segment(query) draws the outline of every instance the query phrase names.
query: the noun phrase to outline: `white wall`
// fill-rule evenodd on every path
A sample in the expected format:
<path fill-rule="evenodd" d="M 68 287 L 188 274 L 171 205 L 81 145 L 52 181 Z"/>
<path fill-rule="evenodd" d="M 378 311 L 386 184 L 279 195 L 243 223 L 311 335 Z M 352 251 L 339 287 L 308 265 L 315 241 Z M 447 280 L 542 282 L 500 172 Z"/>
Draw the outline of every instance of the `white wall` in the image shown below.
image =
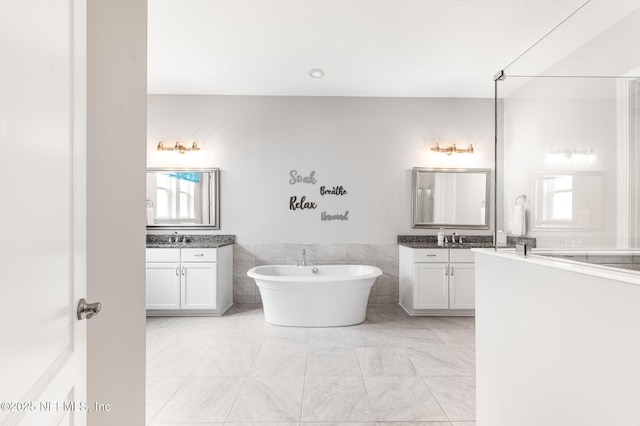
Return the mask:
<path fill-rule="evenodd" d="M 148 102 L 147 166 L 152 167 L 172 166 L 217 167 L 221 168 L 221 233 L 236 235 L 239 242 L 334 243 L 395 243 L 397 234 L 435 234 L 435 230 L 418 231 L 411 228 L 411 168 L 416 167 L 464 167 L 493 168 L 493 99 L 352 98 L 318 97 L 252 97 L 149 95 Z M 202 152 L 182 154 L 155 151 L 160 139 L 166 143 L 196 141 L 203 146 Z M 431 154 L 429 149 L 436 141 L 441 144 L 474 145 L 475 153 L 449 157 Z M 304 197 L 317 203 L 317 210 L 289 211 L 290 196 Z M 295 169 L 304 176 L 315 170 L 316 184 L 289 184 L 290 171 Z M 321 185 L 329 187 L 342 186 L 349 192 L 345 196 L 319 195 Z M 321 212 L 342 214 L 349 210 L 349 221 L 320 221 Z"/>
<path fill-rule="evenodd" d="M 108 425 L 145 425 L 145 217 L 144 213 L 145 151 L 140 141 L 145 139 L 146 105 L 146 0 L 93 0 L 88 2 L 88 72 L 87 215 L 87 268 L 88 300 L 103 302 L 102 312 L 88 322 L 88 400 L 91 407 L 94 402 L 111 405 L 110 412 L 88 412 L 88 423 L 93 426 Z"/>

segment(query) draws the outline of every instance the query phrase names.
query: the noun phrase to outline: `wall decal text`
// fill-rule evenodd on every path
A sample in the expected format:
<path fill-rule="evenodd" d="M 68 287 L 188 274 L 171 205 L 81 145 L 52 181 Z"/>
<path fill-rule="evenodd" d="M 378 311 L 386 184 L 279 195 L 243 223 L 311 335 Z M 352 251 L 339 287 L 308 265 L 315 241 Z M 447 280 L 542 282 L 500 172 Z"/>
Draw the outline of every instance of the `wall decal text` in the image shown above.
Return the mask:
<path fill-rule="evenodd" d="M 295 210 L 316 209 L 318 205 L 314 202 L 306 201 L 306 196 L 302 196 L 298 202 L 297 196 L 291 196 L 290 199 L 290 207 L 289 205 L 290 210 L 295 211 Z"/>
<path fill-rule="evenodd" d="M 290 184 L 293 185 L 297 183 L 313 184 L 315 185 L 317 181 L 315 177 L 315 171 L 311 171 L 309 175 L 307 176 L 303 176 L 298 174 L 297 170 L 291 170 L 290 173 L 291 178 L 289 181 Z"/>
<path fill-rule="evenodd" d="M 321 185 L 320 190 L 320 195 L 324 196 L 325 195 L 335 195 L 340 196 L 345 195 L 348 193 L 346 189 L 345 190 L 343 186 L 335 186 L 331 188 L 333 189 L 326 189 L 326 187 Z"/>
<path fill-rule="evenodd" d="M 348 220 L 349 211 L 348 210 L 343 214 L 338 214 L 330 215 L 325 212 L 321 212 L 321 220 L 324 221 L 328 221 L 337 220 L 344 221 Z"/>

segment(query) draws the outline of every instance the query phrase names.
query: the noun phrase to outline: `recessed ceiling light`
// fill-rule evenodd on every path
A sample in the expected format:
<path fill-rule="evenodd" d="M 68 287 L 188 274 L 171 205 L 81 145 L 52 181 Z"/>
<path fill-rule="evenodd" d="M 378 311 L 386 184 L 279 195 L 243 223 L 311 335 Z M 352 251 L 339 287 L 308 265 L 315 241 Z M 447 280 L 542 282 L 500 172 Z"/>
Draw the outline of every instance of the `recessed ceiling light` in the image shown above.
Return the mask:
<path fill-rule="evenodd" d="M 313 78 L 322 78 L 324 75 L 324 71 L 321 69 L 317 68 L 313 68 L 309 70 L 308 74 Z"/>

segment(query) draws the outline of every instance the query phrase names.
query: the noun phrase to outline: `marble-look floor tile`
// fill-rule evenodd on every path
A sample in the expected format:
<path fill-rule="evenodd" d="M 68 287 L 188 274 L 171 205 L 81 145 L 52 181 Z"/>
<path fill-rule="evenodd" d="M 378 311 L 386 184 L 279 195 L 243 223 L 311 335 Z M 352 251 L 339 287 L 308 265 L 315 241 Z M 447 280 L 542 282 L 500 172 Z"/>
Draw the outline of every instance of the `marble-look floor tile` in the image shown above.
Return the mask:
<path fill-rule="evenodd" d="M 476 361 L 476 354 L 475 347 L 465 346 L 455 346 L 450 349 L 460 358 L 470 366 L 475 369 Z"/>
<path fill-rule="evenodd" d="M 184 378 L 189 377 L 195 368 L 204 358 L 211 349 L 205 348 L 193 348 L 193 349 L 181 347 L 176 348 L 170 347 L 159 353 L 147 363 L 146 369 L 147 377 L 165 377 Z"/>
<path fill-rule="evenodd" d="M 374 421 L 373 413 L 363 379 L 347 377 L 343 378 L 337 377 L 307 377 L 305 381 L 304 398 L 302 408 L 302 421 L 312 422 L 319 421 L 336 421 L 347 422 Z"/>
<path fill-rule="evenodd" d="M 451 426 L 476 426 L 476 422 L 453 422 L 452 421 Z"/>
<path fill-rule="evenodd" d="M 444 421 L 448 420 L 438 403 L 421 378 L 417 377 L 366 377 L 365 382 L 374 412 L 376 420 L 381 421 Z"/>
<path fill-rule="evenodd" d="M 475 328 L 475 317 L 471 316 L 442 316 L 440 317 L 427 317 L 431 319 L 431 328 L 447 329 L 448 328 Z"/>
<path fill-rule="evenodd" d="M 385 424 L 381 424 L 373 422 L 300 422 L 299 425 L 302 426 L 385 426 Z"/>
<path fill-rule="evenodd" d="M 184 331 L 179 329 L 153 328 L 147 330 L 146 347 L 146 361 L 149 361 L 163 350 L 169 347 L 171 343 L 177 339 Z"/>
<path fill-rule="evenodd" d="M 251 327 L 237 327 L 239 328 L 229 329 L 218 341 L 216 346 L 220 347 L 221 346 L 236 347 L 240 346 L 249 347 L 258 347 L 262 345 L 267 335 L 267 331 L 263 328 L 258 329 Z"/>
<path fill-rule="evenodd" d="M 150 422 L 159 412 L 167 402 L 175 393 L 184 382 L 187 379 L 181 378 L 170 378 L 148 377 L 146 381 L 146 399 L 145 412 L 147 421 Z"/>
<path fill-rule="evenodd" d="M 443 376 L 441 377 L 424 377 L 423 379 L 451 421 L 475 421 L 475 377 L 471 376 Z"/>
<path fill-rule="evenodd" d="M 298 422 L 263 422 L 241 423 L 227 422 L 223 425 L 226 426 L 299 426 Z M 196 426 L 201 426 L 199 425 L 193 425 Z"/>
<path fill-rule="evenodd" d="M 402 376 L 413 376 L 417 375 L 416 369 L 409 359 L 405 351 L 400 348 L 369 348 L 357 348 L 356 350 L 362 371 L 363 376 L 385 376 L 389 377 Z"/>
<path fill-rule="evenodd" d="M 355 345 L 351 332 L 349 327 L 335 327 L 331 328 L 311 328 L 309 331 L 308 347 L 354 347 Z"/>
<path fill-rule="evenodd" d="M 405 328 L 407 329 L 394 330 L 397 334 L 400 340 L 400 345 L 403 347 L 420 347 L 431 346 L 435 344 L 442 344 L 442 341 L 438 335 L 431 329 L 412 328 Z"/>
<path fill-rule="evenodd" d="M 475 347 L 475 329 L 465 328 L 450 328 L 448 329 L 432 329 L 433 332 L 446 344 L 450 346 L 466 346 Z"/>
<path fill-rule="evenodd" d="M 276 326 L 269 330 L 263 343 L 263 346 L 268 347 L 305 347 L 308 345 L 309 333 L 309 328 L 285 327 L 278 327 Z"/>
<path fill-rule="evenodd" d="M 370 328 L 360 327 L 362 328 L 353 329 L 352 334 L 355 344 L 359 347 L 399 347 L 401 339 L 397 332 L 397 330 L 385 328 Z"/>
<path fill-rule="evenodd" d="M 424 376 L 441 376 L 458 375 L 462 376 L 467 375 L 474 374 L 473 368 L 457 356 L 450 348 L 445 345 L 433 345 L 429 347 L 411 348 L 406 349 L 408 357 L 416 368 L 419 375 Z"/>
<path fill-rule="evenodd" d="M 225 335 L 225 331 L 217 329 L 210 329 L 198 327 L 192 327 L 183 333 L 173 341 L 171 343 L 172 349 L 181 348 L 189 349 L 200 348 L 210 349 L 215 346 L 220 339 Z"/>
<path fill-rule="evenodd" d="M 306 377 L 326 377 L 330 376 L 337 377 L 351 377 L 349 376 L 361 377 L 362 373 L 355 348 L 344 348 L 340 347 L 332 348 L 322 348 L 309 348 L 307 356 L 306 373 Z"/>
<path fill-rule="evenodd" d="M 263 346 L 260 350 L 257 356 L 249 374 L 251 376 L 304 376 L 305 372 L 305 364 L 307 356 L 307 349 L 304 347 L 277 347 Z"/>
<path fill-rule="evenodd" d="M 438 421 L 434 422 L 424 422 L 420 421 L 412 422 L 395 422 L 378 422 L 376 426 L 452 426 L 451 423 L 445 421 L 445 422 Z"/>
<path fill-rule="evenodd" d="M 212 349 L 195 369 L 192 374 L 192 377 L 243 377 L 248 375 L 259 351 L 259 347 L 233 347 L 217 347 Z"/>
<path fill-rule="evenodd" d="M 223 426 L 299 426 L 299 422 L 260 422 L 242 423 L 226 422 Z M 201 426 L 199 425 L 193 425 L 196 426 Z M 215 426 L 220 426 L 219 424 Z"/>
<path fill-rule="evenodd" d="M 285 422 L 298 421 L 300 417 L 300 409 L 302 401 L 304 377 L 248 377 L 245 382 L 235 402 L 227 420 L 229 422 Z"/>
<path fill-rule="evenodd" d="M 240 378 L 188 378 L 185 382 L 164 406 L 153 421 L 157 423 L 221 422 L 225 421 L 242 385 L 244 379 Z"/>

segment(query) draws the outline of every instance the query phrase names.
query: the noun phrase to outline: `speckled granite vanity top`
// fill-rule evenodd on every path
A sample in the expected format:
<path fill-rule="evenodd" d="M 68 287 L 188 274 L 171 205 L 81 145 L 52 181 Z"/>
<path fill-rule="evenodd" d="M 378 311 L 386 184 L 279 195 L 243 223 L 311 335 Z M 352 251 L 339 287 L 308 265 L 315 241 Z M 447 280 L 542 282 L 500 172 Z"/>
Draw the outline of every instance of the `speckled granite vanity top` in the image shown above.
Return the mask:
<path fill-rule="evenodd" d="M 437 241 L 437 236 L 433 235 L 397 235 L 397 244 L 412 248 L 436 248 L 440 249 L 457 248 L 482 248 L 493 247 L 492 236 L 472 236 L 462 235 L 463 241 L 462 243 L 447 243 L 443 246 L 438 246 Z M 451 235 L 447 235 L 448 239 Z"/>
<path fill-rule="evenodd" d="M 175 242 L 176 237 L 173 233 L 169 235 L 146 235 L 146 248 L 216 248 L 236 243 L 235 242 L 235 235 L 194 235 L 182 234 L 178 235 L 179 242 Z"/>
<path fill-rule="evenodd" d="M 397 235 L 397 244 L 412 248 L 437 248 L 441 249 L 456 248 L 470 249 L 473 248 L 489 248 L 493 247 L 493 237 L 489 235 L 481 236 L 465 235 L 461 235 L 463 239 L 463 243 L 447 243 L 443 246 L 437 246 L 437 235 Z M 523 237 L 507 236 L 507 247 L 514 247 L 516 242 L 524 242 L 532 248 L 536 247 L 535 242 L 535 238 Z M 450 233 L 446 236 L 450 239 Z"/>

